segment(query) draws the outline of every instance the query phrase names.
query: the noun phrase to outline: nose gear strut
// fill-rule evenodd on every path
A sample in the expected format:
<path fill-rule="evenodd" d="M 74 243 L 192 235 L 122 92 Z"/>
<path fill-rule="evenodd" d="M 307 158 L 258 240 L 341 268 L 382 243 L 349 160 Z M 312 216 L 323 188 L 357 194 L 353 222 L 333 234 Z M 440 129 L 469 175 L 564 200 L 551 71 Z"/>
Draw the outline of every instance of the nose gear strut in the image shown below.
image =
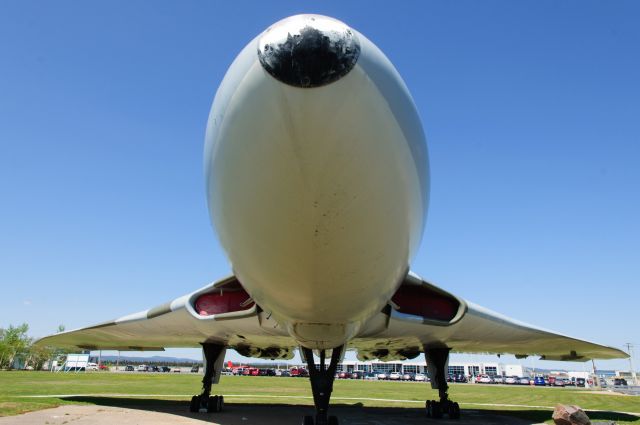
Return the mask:
<path fill-rule="evenodd" d="M 328 409 L 331 395 L 333 388 L 333 384 L 338 363 L 341 358 L 344 346 L 332 349 L 330 362 L 328 368 L 325 366 L 326 350 L 320 350 L 320 359 L 319 366 L 315 364 L 312 350 L 301 346 L 301 350 L 308 364 L 308 368 L 316 411 L 315 420 L 313 416 L 305 416 L 303 420 L 303 425 L 338 425 L 338 420 L 336 416 L 328 416 Z"/>

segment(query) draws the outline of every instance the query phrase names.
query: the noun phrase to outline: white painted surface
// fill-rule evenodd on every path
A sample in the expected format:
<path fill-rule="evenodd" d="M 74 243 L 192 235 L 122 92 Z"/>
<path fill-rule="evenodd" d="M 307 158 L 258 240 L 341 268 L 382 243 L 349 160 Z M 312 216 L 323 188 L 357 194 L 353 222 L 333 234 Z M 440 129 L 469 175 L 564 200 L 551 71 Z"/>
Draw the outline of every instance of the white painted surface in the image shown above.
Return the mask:
<path fill-rule="evenodd" d="M 522 365 L 518 365 L 510 364 L 504 366 L 504 375 L 509 376 L 524 376 L 524 370 Z"/>
<path fill-rule="evenodd" d="M 205 158 L 209 207 L 212 221 L 239 280 L 260 306 L 290 323 L 289 333 L 304 345 L 328 348 L 342 344 L 355 335 L 361 323 L 385 305 L 406 273 L 410 259 L 417 249 L 424 223 L 427 180 L 427 174 L 416 166 L 412 145 L 425 144 L 419 121 L 402 127 L 391 107 L 399 102 L 385 98 L 372 76 L 358 65 L 341 80 L 319 88 L 301 89 L 278 82 L 261 67 L 255 54 L 250 66 L 247 51 L 257 52 L 255 39 L 246 47 L 225 77 L 211 111 L 206 141 Z M 379 54 L 368 61 L 377 63 L 378 72 L 386 73 L 384 84 L 396 84 L 391 89 L 396 96 L 405 96 L 404 103 L 413 106 L 409 95 L 390 62 Z M 374 50 L 362 49 L 361 59 Z"/>

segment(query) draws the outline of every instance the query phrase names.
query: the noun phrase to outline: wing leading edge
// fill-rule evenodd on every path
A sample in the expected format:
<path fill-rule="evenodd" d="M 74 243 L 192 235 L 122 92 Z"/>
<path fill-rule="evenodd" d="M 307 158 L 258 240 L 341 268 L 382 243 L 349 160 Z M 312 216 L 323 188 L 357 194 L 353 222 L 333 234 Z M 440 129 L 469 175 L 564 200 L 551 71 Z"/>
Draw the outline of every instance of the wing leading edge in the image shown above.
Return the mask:
<path fill-rule="evenodd" d="M 76 348 L 88 350 L 159 351 L 169 347 L 198 347 L 205 342 L 216 342 L 235 349 L 242 354 L 255 357 L 278 358 L 284 359 L 293 357 L 295 343 L 284 330 L 273 324 L 246 294 L 233 275 L 159 306 L 110 321 L 87 327 L 47 336 L 38 340 L 36 344 L 68 348 Z"/>

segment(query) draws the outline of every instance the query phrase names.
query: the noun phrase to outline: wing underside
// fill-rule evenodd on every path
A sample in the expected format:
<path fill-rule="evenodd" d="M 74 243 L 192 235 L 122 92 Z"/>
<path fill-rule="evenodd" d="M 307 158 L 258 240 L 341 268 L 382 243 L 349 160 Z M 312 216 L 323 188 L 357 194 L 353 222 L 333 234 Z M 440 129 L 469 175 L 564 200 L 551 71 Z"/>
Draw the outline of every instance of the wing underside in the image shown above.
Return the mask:
<path fill-rule="evenodd" d="M 582 361 L 597 359 L 626 358 L 627 354 L 621 350 L 547 330 L 515 320 L 454 296 L 410 273 L 394 297 L 385 315 L 387 324 L 377 332 L 371 332 L 367 337 L 354 340 L 352 345 L 358 350 L 360 359 L 384 358 L 389 359 L 411 358 L 421 352 L 424 346 L 447 346 L 454 352 L 467 353 L 500 354 L 513 354 L 519 357 L 538 355 L 542 360 Z M 411 303 L 423 306 L 430 302 L 433 306 L 432 310 L 412 308 Z M 421 296 L 432 300 L 439 296 L 443 301 L 438 304 L 420 299 Z M 403 291 L 412 297 L 397 297 Z M 447 308 L 446 300 L 451 304 Z M 386 320 L 382 317 L 378 321 Z"/>
<path fill-rule="evenodd" d="M 360 360 L 379 359 L 383 361 L 412 358 L 423 352 L 424 347 L 449 347 L 453 352 L 472 353 L 514 354 L 519 357 L 537 355 L 546 360 L 583 361 L 594 358 L 600 359 L 625 358 L 628 354 L 618 349 L 571 337 L 520 322 L 459 298 L 409 273 L 386 308 L 366 322 L 357 336 L 348 343 L 348 348 L 357 351 Z M 280 324 L 253 302 L 235 277 L 231 276 L 157 307 L 92 326 L 48 336 L 39 340 L 37 344 L 93 350 L 102 349 L 143 351 L 156 350 L 172 347 L 198 347 L 205 342 L 215 342 L 235 349 L 241 354 L 249 357 L 291 359 L 297 344 Z"/>
<path fill-rule="evenodd" d="M 254 357 L 279 358 L 284 359 L 293 357 L 295 343 L 278 324 L 265 315 L 244 291 L 235 277 L 231 276 L 159 306 L 110 321 L 87 327 L 51 335 L 40 339 L 37 343 L 42 345 L 93 350 L 150 351 L 181 347 L 197 347 L 206 342 L 215 342 L 234 348 L 242 354 Z"/>

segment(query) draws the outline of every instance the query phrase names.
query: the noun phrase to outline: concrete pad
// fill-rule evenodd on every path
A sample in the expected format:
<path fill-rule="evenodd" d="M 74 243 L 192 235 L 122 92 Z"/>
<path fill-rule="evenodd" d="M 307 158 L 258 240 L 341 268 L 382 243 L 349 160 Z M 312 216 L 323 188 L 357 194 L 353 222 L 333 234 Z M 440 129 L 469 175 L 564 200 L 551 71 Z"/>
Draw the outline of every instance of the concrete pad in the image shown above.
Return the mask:
<path fill-rule="evenodd" d="M 207 424 L 228 425 L 300 425 L 303 415 L 314 413 L 310 406 L 255 404 L 234 403 L 225 405 L 224 412 L 207 414 L 196 414 L 188 412 L 188 406 L 186 402 L 165 401 L 159 400 L 155 403 L 135 404 L 135 400 L 131 400 L 127 407 L 98 405 L 68 405 L 20 415 L 0 418 L 0 425 L 64 425 L 68 424 L 79 425 L 166 425 L 173 424 L 184 425 Z M 423 409 L 407 408 L 376 408 L 347 405 L 331 406 L 331 413 L 339 417 L 341 425 L 407 425 L 442 424 L 443 420 L 426 419 Z M 530 425 L 535 423 L 509 416 L 501 416 L 474 410 L 463 410 L 461 419 L 455 421 L 456 425 Z"/>
<path fill-rule="evenodd" d="M 80 425 L 89 424 L 102 425 L 117 424 L 121 425 L 146 424 L 167 425 L 171 424 L 186 425 L 203 424 L 201 420 L 194 419 L 157 412 L 106 406 L 88 406 L 68 405 L 19 415 L 0 418 L 0 424 L 23 425 L 64 425 L 69 424 Z"/>

